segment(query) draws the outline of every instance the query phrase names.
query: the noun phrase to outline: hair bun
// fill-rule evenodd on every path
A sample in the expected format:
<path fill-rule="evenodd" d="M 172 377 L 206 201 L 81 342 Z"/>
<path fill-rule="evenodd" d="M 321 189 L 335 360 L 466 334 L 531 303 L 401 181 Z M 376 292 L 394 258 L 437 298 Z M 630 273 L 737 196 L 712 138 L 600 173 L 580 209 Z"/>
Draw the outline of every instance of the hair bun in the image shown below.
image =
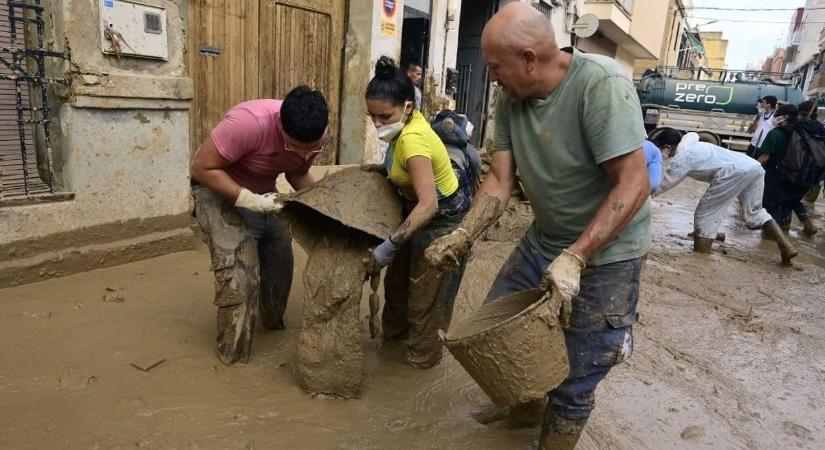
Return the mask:
<path fill-rule="evenodd" d="M 393 79 L 399 69 L 392 58 L 385 56 L 381 56 L 376 63 L 375 70 L 375 76 L 380 79 L 385 80 L 389 80 Z"/>

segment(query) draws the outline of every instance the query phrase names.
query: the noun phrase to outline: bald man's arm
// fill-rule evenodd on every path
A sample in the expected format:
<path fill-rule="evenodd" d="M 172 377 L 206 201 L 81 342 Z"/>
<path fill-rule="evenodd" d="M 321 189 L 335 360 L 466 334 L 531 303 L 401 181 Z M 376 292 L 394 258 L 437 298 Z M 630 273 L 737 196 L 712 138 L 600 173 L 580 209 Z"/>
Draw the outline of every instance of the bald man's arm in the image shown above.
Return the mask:
<path fill-rule="evenodd" d="M 613 181 L 614 185 L 609 194 L 577 241 L 570 246 L 569 250 L 587 260 L 606 245 L 614 241 L 624 230 L 636 214 L 646 202 L 650 192 L 650 187 L 646 169 L 646 162 L 643 149 L 640 148 L 630 153 L 605 161 L 602 165 L 608 177 Z"/>
<path fill-rule="evenodd" d="M 473 200 L 472 206 L 465 216 L 458 228 L 450 234 L 437 239 L 425 250 L 425 257 L 429 264 L 441 271 L 453 270 L 469 249 L 474 241 L 480 237 L 489 226 L 496 222 L 503 212 L 510 199 L 515 181 L 515 166 L 512 151 L 506 150 L 501 150 L 493 152 L 491 167 Z"/>

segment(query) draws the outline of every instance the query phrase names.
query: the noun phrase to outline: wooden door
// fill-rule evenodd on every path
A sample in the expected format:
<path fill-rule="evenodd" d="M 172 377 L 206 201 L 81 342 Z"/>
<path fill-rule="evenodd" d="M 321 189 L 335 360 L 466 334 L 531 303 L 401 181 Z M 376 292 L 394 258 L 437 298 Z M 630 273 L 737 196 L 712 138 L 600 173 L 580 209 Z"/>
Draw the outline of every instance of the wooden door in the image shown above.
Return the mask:
<path fill-rule="evenodd" d="M 318 159 L 318 164 L 336 164 L 339 137 L 340 91 L 342 68 L 342 52 L 344 40 L 344 0 L 261 0 L 260 20 L 261 42 L 259 49 L 260 60 L 260 92 L 262 97 L 282 98 L 295 86 L 305 84 L 323 92 L 330 109 L 330 140 L 326 150 Z"/>
<path fill-rule="evenodd" d="M 257 98 L 282 98 L 297 85 L 306 84 L 323 92 L 330 107 L 330 125 L 331 139 L 325 152 L 318 159 L 317 164 L 333 164 L 337 161 L 340 103 L 341 58 L 344 38 L 345 0 L 194 0 L 190 3 L 189 18 L 189 52 L 190 74 L 194 81 L 195 96 L 190 114 L 192 149 L 196 150 L 226 110 L 242 101 Z"/>
<path fill-rule="evenodd" d="M 189 9 L 189 32 L 188 41 L 190 74 L 194 83 L 194 97 L 190 113 L 190 134 L 192 151 L 196 150 L 227 110 L 238 103 L 259 97 L 258 80 L 259 73 L 258 58 L 258 0 L 192 0 Z"/>

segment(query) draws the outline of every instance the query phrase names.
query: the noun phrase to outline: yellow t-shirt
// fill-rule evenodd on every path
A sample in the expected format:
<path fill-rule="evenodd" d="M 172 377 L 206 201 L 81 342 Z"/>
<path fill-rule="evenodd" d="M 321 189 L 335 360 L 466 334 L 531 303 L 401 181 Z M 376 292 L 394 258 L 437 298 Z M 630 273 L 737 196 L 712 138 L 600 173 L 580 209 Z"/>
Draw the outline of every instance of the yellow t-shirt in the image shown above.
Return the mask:
<path fill-rule="evenodd" d="M 431 160 L 436 187 L 440 198 L 452 195 L 458 188 L 458 179 L 452 167 L 446 148 L 419 110 L 415 110 L 411 119 L 404 127 L 399 135 L 390 145 L 387 156 L 389 180 L 401 190 L 408 190 L 412 188 L 412 181 L 406 163 L 409 158 L 416 156 L 423 156 Z"/>

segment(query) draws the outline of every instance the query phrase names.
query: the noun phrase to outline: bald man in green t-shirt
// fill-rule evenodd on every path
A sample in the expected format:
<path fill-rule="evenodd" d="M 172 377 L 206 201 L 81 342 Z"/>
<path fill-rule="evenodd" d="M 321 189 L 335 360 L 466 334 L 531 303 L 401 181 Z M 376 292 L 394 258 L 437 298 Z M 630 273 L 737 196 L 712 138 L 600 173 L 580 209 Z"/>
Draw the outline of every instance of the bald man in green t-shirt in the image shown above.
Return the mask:
<path fill-rule="evenodd" d="M 473 240 L 498 218 L 510 198 L 517 168 L 536 217 L 524 238 L 506 261 L 486 298 L 489 302 L 509 293 L 541 286 L 549 290 L 560 305 L 570 365 L 569 377 L 548 394 L 540 440 L 541 449 L 573 449 L 594 406 L 594 391 L 611 367 L 627 359 L 632 351 L 632 325 L 636 322 L 641 260 L 650 246 L 650 190 L 643 149 L 645 135 L 639 102 L 632 82 L 612 58 L 557 47 L 553 29 L 545 17 L 525 2 L 507 4 L 488 22 L 482 36 L 482 48 L 491 79 L 502 88 L 497 100 L 492 166 L 460 228 L 427 249 L 430 262 L 447 267 L 467 251 Z"/>

